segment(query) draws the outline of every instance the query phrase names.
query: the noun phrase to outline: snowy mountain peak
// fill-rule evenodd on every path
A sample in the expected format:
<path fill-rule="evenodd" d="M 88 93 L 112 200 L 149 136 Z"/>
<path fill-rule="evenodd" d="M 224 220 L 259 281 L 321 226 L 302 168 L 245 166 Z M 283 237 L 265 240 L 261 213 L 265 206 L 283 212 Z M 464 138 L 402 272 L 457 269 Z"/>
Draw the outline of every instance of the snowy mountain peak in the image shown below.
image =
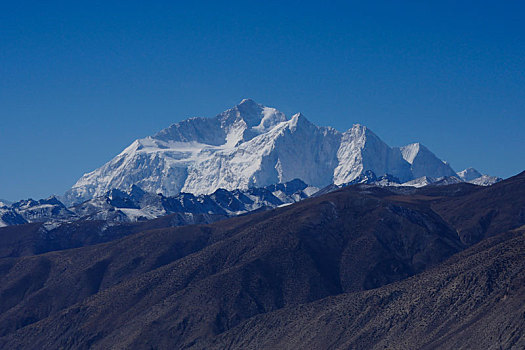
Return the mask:
<path fill-rule="evenodd" d="M 420 143 L 413 143 L 399 148 L 404 160 L 411 165 L 410 166 L 413 178 L 416 179 L 425 176 L 435 177 L 433 178 L 456 176 L 455 171 L 451 168 L 449 164 L 441 160 L 425 146 Z"/>
<path fill-rule="evenodd" d="M 255 101 L 249 98 L 244 98 L 244 100 L 243 98 L 239 104 L 240 105 L 249 104 L 247 105 L 258 104 Z"/>
<path fill-rule="evenodd" d="M 218 116 L 222 122 L 221 127 L 227 127 L 232 123 L 242 120 L 246 123 L 249 128 L 257 127 L 260 129 L 266 129 L 279 123 L 287 120 L 284 114 L 274 108 L 263 106 L 250 99 L 243 99 L 240 104 L 237 105 L 232 108 L 225 111 Z"/>
<path fill-rule="evenodd" d="M 457 173 L 457 176 L 464 181 L 471 181 L 478 178 L 482 176 L 482 174 L 475 169 L 471 167 L 470 168 L 464 169 L 464 170 Z"/>
<path fill-rule="evenodd" d="M 161 193 L 166 196 L 173 196 L 183 192 L 195 194 L 210 194 L 221 188 L 227 190 L 244 189 L 286 182 L 298 178 L 311 186 L 322 187 L 332 183 L 339 185 L 349 183 L 371 170 L 378 178 L 388 174 L 402 182 L 408 181 L 424 176 L 436 178 L 456 175 L 454 171 L 425 147 L 417 143 L 399 148 L 390 147 L 364 125 L 356 124 L 343 133 L 329 127 L 320 127 L 313 124 L 299 112 L 289 119 L 277 109 L 261 105 L 250 99 L 244 99 L 238 104 L 212 118 L 193 117 L 174 124 L 152 136 L 146 137 L 135 141 L 116 157 L 101 167 L 82 176 L 64 197 L 66 203 L 71 204 L 101 196 L 112 189 L 128 192 L 133 184 L 148 193 Z"/>
<path fill-rule="evenodd" d="M 353 124 L 353 125 L 350 129 L 343 133 L 343 135 L 351 135 L 350 137 L 358 139 L 362 139 L 363 143 L 367 140 L 372 140 L 383 143 L 380 139 L 372 130 L 365 126 L 360 124 Z"/>
<path fill-rule="evenodd" d="M 503 180 L 503 179 L 499 177 L 486 175 L 483 175 L 479 177 L 469 181 L 468 182 L 476 185 L 483 186 L 490 186 L 494 184 Z"/>
<path fill-rule="evenodd" d="M 358 123 L 355 124 L 354 123 L 351 129 L 366 131 L 367 129 L 367 127 Z"/>
<path fill-rule="evenodd" d="M 288 120 L 289 127 L 294 129 L 298 127 L 317 128 L 314 124 L 313 124 L 301 113 L 296 113 L 291 117 L 289 121 Z"/>
<path fill-rule="evenodd" d="M 457 176 L 463 181 L 482 186 L 489 186 L 502 180 L 501 178 L 482 174 L 474 168 L 471 167 L 457 173 Z"/>

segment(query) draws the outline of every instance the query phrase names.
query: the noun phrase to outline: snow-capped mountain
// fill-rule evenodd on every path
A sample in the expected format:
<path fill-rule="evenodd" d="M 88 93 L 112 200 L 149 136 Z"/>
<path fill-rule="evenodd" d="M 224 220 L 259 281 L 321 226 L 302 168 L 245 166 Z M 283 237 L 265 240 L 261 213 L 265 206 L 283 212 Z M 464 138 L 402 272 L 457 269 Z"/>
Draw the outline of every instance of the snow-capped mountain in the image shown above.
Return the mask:
<path fill-rule="evenodd" d="M 0 227 L 23 224 L 27 223 L 27 221 L 19 214 L 12 208 L 9 206 L 3 205 L 5 206 L 0 206 Z"/>
<path fill-rule="evenodd" d="M 459 172 L 457 172 L 457 176 L 462 180 L 466 182 L 471 181 L 478 178 L 482 176 L 482 174 L 474 168 L 470 167 Z"/>
<path fill-rule="evenodd" d="M 43 222 L 53 229 L 62 223 L 80 220 L 103 220 L 109 224 L 147 220 L 175 213 L 181 214 L 177 219 L 177 225 L 193 224 L 197 222 L 206 223 L 256 210 L 276 207 L 297 202 L 310 196 L 320 189 L 309 186 L 297 178 L 289 182 L 271 185 L 267 187 L 228 191 L 220 188 L 210 195 L 194 195 L 190 193 L 180 193 L 171 197 L 166 197 L 161 194 L 149 193 L 134 185 L 127 191 L 113 189 L 102 195 L 71 207 L 67 208 L 55 197 L 39 200 L 27 199 L 9 205 L 0 203 L 0 227 L 28 223 Z"/>
<path fill-rule="evenodd" d="M 479 177 L 469 181 L 468 182 L 476 185 L 483 186 L 490 186 L 494 184 L 503 180 L 502 178 L 493 176 L 485 175 L 483 175 Z"/>
<path fill-rule="evenodd" d="M 493 184 L 503 180 L 502 178 L 482 174 L 474 168 L 471 167 L 457 173 L 457 177 L 458 177 L 463 181 L 482 186 L 489 186 Z"/>
<path fill-rule="evenodd" d="M 306 198 L 317 192 L 317 188 L 309 186 L 300 180 L 296 179 L 289 182 L 260 188 L 251 188 L 244 190 L 238 190 L 228 191 L 220 188 L 210 195 L 194 195 L 190 193 L 180 193 L 171 197 L 166 197 L 161 194 L 149 193 L 144 191 L 135 185 L 128 191 L 123 191 L 116 189 L 112 189 L 102 196 L 95 198 L 69 208 L 79 219 L 90 220 L 104 220 L 112 222 L 131 222 L 151 219 L 174 213 L 184 213 L 188 218 L 188 223 L 192 223 L 193 215 L 217 215 L 223 218 L 237 215 L 264 208 L 274 208 L 281 205 L 294 203 Z"/>
<path fill-rule="evenodd" d="M 367 171 L 371 171 L 377 176 L 390 175 L 402 183 L 424 176 L 435 178 L 456 175 L 450 166 L 439 159 L 425 147 L 418 143 L 399 148 L 393 148 L 387 145 L 367 127 L 357 124 L 344 133 L 329 127 L 320 127 L 311 123 L 300 113 L 289 118 L 274 108 L 263 106 L 249 99 L 245 99 L 238 105 L 212 118 L 191 118 L 170 126 L 155 135 L 136 140 L 122 152 L 103 166 L 81 177 L 65 195 L 63 200 L 68 204 L 74 204 L 98 197 L 113 189 L 127 191 L 135 184 L 145 191 L 170 196 L 183 192 L 196 195 L 212 193 L 221 188 L 228 190 L 245 189 L 286 182 L 298 178 L 312 186 L 323 187 L 332 183 L 338 185 L 350 183 Z"/>
<path fill-rule="evenodd" d="M 74 213 L 67 209 L 63 203 L 54 196 L 52 196 L 46 199 L 35 200 L 31 199 L 25 200 L 10 204 L 2 203 L 0 205 L 0 227 L 5 226 L 21 224 L 33 222 L 43 222 L 49 220 L 64 220 L 74 216 Z"/>
<path fill-rule="evenodd" d="M 415 179 L 426 176 L 436 177 L 455 176 L 456 174 L 449 164 L 439 159 L 430 151 L 426 147 L 419 143 L 413 143 L 399 148 L 405 161 L 409 163 L 412 176 Z"/>

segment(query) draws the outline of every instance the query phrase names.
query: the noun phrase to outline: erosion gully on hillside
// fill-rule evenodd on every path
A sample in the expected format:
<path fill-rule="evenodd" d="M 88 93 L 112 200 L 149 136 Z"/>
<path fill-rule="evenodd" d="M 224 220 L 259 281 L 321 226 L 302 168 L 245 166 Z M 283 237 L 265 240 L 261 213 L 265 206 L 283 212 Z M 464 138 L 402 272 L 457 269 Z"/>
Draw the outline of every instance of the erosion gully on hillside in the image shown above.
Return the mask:
<path fill-rule="evenodd" d="M 108 242 L 36 255 L 38 250 L 25 249 L 23 256 L 0 258 L 0 348 L 145 348 L 236 348 L 390 348 L 523 348 L 524 344 L 525 172 L 514 177 L 486 188 L 465 184 L 417 189 L 393 189 L 368 186 L 352 186 L 289 206 L 203 225 L 169 228 L 169 219 L 164 218 L 137 226 L 126 226 Z M 14 243 L 28 247 L 39 240 L 29 225 L 0 229 L 2 249 Z M 77 245 L 97 242 L 86 239 Z M 27 241 L 17 240 L 18 231 Z"/>

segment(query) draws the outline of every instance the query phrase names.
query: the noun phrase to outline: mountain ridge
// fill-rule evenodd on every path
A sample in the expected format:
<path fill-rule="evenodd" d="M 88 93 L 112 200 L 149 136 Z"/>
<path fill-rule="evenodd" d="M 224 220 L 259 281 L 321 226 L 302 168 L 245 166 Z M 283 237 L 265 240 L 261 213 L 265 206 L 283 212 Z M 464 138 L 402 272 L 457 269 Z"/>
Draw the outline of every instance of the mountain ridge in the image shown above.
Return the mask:
<path fill-rule="evenodd" d="M 366 126 L 355 124 L 347 131 L 341 132 L 333 128 L 314 125 L 299 112 L 289 118 L 275 108 L 263 106 L 250 99 L 245 99 L 239 104 L 211 118 L 193 117 L 171 125 L 152 136 L 136 140 L 118 155 L 101 167 L 82 176 L 63 198 L 66 205 L 75 204 L 100 195 L 114 188 L 125 190 L 135 183 L 146 191 L 171 196 L 181 192 L 208 194 L 220 188 L 229 190 L 262 187 L 299 178 L 308 184 L 320 188 L 332 183 L 339 185 L 353 181 L 367 170 L 371 170 L 378 176 L 391 175 L 405 182 L 424 176 L 435 178 L 457 175 L 452 168 L 419 143 L 401 147 L 390 147 Z M 410 153 L 409 162 L 402 155 Z"/>
<path fill-rule="evenodd" d="M 480 187 L 465 183 L 419 188 L 381 187 L 363 184 L 344 188 L 285 207 L 233 218 L 212 224 L 174 228 L 167 226 L 133 234 L 101 244 L 36 255 L 0 259 L 0 346 L 7 348 L 136 348 L 140 349 L 165 348 L 297 348 L 298 344 L 313 348 L 435 348 L 442 344 L 447 348 L 520 348 L 523 343 L 524 248 L 525 172 L 490 187 Z"/>

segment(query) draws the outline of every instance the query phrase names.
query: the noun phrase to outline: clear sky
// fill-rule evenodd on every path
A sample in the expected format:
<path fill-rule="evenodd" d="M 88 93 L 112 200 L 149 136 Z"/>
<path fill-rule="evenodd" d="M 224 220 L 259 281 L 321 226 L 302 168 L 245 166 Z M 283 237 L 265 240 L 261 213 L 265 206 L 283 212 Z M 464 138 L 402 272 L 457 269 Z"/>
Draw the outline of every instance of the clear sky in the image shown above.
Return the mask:
<path fill-rule="evenodd" d="M 63 193 L 84 173 L 101 166 L 137 138 L 144 137 L 190 116 L 213 116 L 249 97 L 260 103 L 278 108 L 289 115 L 300 111 L 314 123 L 345 130 L 355 123 L 365 124 L 392 147 L 420 141 L 457 170 L 472 166 L 485 173 L 506 177 L 525 170 L 525 6 L 523 1 L 346 1 L 342 2 L 274 1 L 149 1 L 62 1 L 0 1 L 0 198 L 15 200 L 28 197 L 39 198 Z"/>

